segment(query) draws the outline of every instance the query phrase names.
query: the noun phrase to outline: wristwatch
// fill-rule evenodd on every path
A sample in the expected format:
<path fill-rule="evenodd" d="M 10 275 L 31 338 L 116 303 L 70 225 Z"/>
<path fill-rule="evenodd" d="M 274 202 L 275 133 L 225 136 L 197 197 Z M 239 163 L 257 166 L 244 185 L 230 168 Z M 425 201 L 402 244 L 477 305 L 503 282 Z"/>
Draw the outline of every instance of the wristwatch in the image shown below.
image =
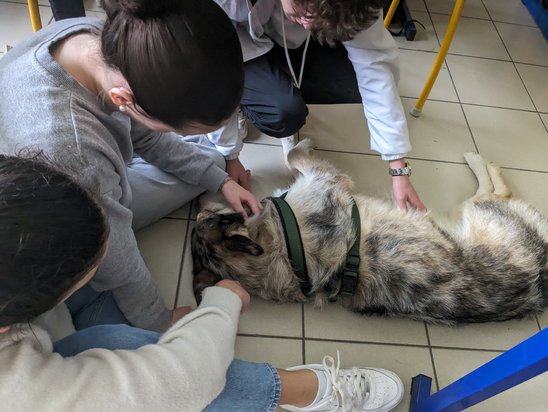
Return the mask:
<path fill-rule="evenodd" d="M 407 162 L 406 161 L 405 166 L 406 167 L 400 168 L 394 168 L 396 169 L 390 168 L 388 169 L 390 177 L 391 176 L 410 176 L 411 174 L 411 168 Z"/>

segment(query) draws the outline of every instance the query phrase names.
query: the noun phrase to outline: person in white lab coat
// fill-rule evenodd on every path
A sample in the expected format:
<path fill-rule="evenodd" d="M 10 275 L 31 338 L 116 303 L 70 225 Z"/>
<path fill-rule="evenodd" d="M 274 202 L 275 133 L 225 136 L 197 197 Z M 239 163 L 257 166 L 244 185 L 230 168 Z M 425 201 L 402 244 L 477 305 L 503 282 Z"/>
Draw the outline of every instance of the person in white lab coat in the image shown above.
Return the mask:
<path fill-rule="evenodd" d="M 245 64 L 245 87 L 239 111 L 225 127 L 210 134 L 210 138 L 227 159 L 227 172 L 238 182 L 248 188 L 248 174 L 238 158 L 243 145 L 241 137 L 242 120 L 246 118 L 263 133 L 273 137 L 282 138 L 293 137 L 304 124 L 308 113 L 301 89 L 308 46 L 315 41 L 344 48 L 356 79 L 358 93 L 362 100 L 371 138 L 371 149 L 381 154 L 382 159 L 388 162 L 395 199 L 401 210 L 409 206 L 426 211 L 410 180 L 411 169 L 404 160 L 411 149 L 407 124 L 397 86 L 399 76 L 397 46 L 383 24 L 381 7 L 383 2 L 375 0 L 215 0 L 225 11 L 236 27 L 242 48 Z M 295 48 L 303 49 L 300 55 L 301 64 L 293 65 L 291 55 Z"/>

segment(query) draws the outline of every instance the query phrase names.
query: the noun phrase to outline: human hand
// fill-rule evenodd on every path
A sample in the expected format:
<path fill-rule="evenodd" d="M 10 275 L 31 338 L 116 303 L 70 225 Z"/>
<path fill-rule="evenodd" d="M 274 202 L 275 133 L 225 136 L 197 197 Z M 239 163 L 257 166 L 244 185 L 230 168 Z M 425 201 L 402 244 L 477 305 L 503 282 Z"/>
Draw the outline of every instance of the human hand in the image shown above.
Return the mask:
<path fill-rule="evenodd" d="M 409 176 L 393 176 L 392 179 L 393 192 L 395 197 L 396 202 L 400 210 L 407 210 L 408 205 L 412 207 L 421 211 L 426 212 L 427 210 L 425 206 L 420 199 L 413 186 L 410 180 Z"/>
<path fill-rule="evenodd" d="M 241 214 L 244 218 L 248 218 L 246 211 L 244 210 L 243 203 L 246 203 L 250 208 L 254 216 L 257 215 L 261 212 L 261 207 L 255 196 L 239 185 L 239 184 L 232 180 L 228 180 L 221 188 L 221 191 L 224 197 L 229 204 L 236 212 Z"/>
<path fill-rule="evenodd" d="M 173 309 L 172 314 L 170 326 L 177 322 L 180 319 L 189 313 L 193 310 L 192 307 L 188 306 L 185 306 Z"/>
<path fill-rule="evenodd" d="M 229 160 L 226 161 L 226 171 L 231 178 L 245 189 L 249 191 L 249 178 L 251 175 L 251 170 L 246 170 L 238 158 L 235 159 Z"/>
<path fill-rule="evenodd" d="M 240 312 L 242 314 L 246 311 L 250 304 L 250 296 L 248 292 L 241 286 L 240 282 L 228 279 L 224 279 L 220 281 L 214 286 L 226 288 L 230 290 L 234 293 L 241 299 L 242 303 L 242 308 Z"/>

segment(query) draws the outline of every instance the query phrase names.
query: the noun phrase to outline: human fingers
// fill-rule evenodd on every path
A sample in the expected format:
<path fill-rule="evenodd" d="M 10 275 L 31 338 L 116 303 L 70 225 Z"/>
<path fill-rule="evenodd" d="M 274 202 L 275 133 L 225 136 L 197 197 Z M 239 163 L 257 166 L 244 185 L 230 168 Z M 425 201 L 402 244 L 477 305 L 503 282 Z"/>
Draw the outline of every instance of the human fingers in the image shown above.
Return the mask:
<path fill-rule="evenodd" d="M 232 280 L 227 279 L 223 279 L 216 284 L 216 286 L 225 288 L 230 290 L 234 293 L 240 298 L 242 302 L 242 306 L 241 313 L 249 307 L 250 303 L 250 296 L 248 292 L 241 286 L 240 282 Z"/>

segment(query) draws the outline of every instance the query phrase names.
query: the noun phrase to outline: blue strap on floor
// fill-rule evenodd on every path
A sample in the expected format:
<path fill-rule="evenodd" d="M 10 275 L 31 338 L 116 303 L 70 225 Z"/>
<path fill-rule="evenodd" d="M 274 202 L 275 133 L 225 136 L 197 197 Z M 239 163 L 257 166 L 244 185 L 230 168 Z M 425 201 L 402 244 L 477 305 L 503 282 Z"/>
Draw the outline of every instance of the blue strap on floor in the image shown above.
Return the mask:
<path fill-rule="evenodd" d="M 412 379 L 410 412 L 441 412 L 460 411 L 498 394 L 525 381 L 543 373 L 548 370 L 548 327 L 533 336 L 439 391 L 430 395 L 432 379 L 421 374 Z"/>

